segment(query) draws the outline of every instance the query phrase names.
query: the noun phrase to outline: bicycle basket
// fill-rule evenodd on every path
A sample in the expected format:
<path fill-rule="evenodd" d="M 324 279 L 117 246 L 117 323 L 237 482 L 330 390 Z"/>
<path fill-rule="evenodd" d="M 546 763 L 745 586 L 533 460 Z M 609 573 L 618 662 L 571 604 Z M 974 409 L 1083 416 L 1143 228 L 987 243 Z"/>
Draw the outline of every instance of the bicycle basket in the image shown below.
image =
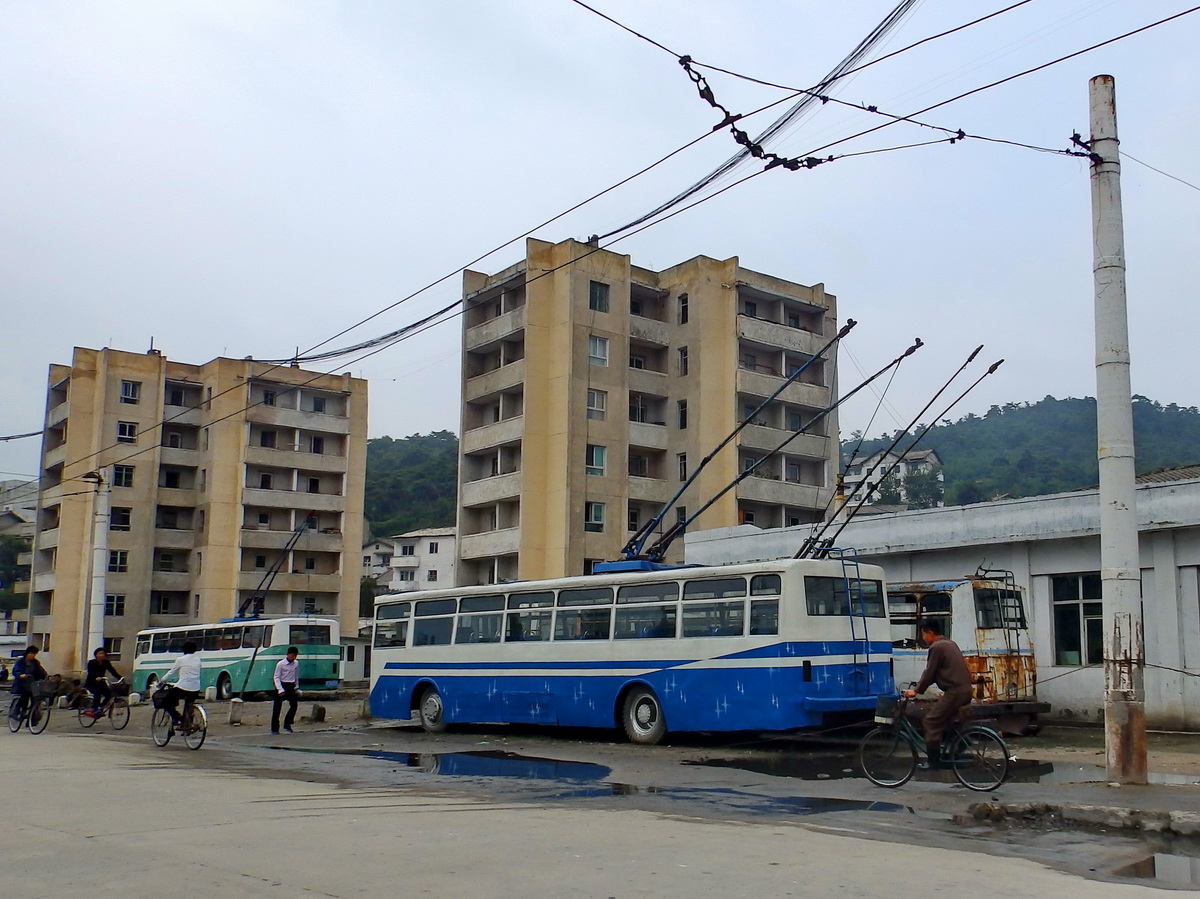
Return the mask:
<path fill-rule="evenodd" d="M 881 724 L 892 724 L 897 718 L 899 707 L 899 697 L 896 695 L 881 695 L 877 697 L 874 718 L 875 722 Z"/>
<path fill-rule="evenodd" d="M 170 689 L 164 688 L 155 691 L 151 696 L 153 707 L 156 709 L 161 709 L 166 707 L 167 703 L 167 697 Z"/>
<path fill-rule="evenodd" d="M 130 692 L 130 685 L 127 683 L 114 683 L 109 685 L 110 694 L 115 698 L 127 698 Z"/>
<path fill-rule="evenodd" d="M 48 699 L 52 698 L 57 695 L 58 687 L 58 683 L 49 679 L 35 682 L 32 691 L 33 698 Z"/>

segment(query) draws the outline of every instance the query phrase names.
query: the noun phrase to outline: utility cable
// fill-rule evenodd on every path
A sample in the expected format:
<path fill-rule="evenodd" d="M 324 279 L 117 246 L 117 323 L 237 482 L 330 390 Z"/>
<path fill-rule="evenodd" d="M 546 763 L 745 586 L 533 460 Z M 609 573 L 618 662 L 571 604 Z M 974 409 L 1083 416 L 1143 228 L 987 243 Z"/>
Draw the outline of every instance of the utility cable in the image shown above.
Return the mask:
<path fill-rule="evenodd" d="M 1194 184 L 1151 165 L 1141 160 L 1122 150 L 1119 151 L 1121 157 L 1126 158 L 1155 172 L 1180 183 L 1195 190 L 1200 191 L 1200 186 Z M 8 438 L 0 438 L 1 439 L 10 439 Z"/>

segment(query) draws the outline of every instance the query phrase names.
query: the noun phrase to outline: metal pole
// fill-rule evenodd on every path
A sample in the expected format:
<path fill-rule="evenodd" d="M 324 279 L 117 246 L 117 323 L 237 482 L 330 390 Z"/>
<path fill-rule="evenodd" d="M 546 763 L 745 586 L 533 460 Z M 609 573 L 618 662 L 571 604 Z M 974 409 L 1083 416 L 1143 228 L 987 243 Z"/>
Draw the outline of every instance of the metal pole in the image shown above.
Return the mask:
<path fill-rule="evenodd" d="M 1114 78 L 1100 74 L 1089 81 L 1091 132 L 1091 186 L 1093 213 L 1097 410 L 1101 553 L 1105 674 L 1105 734 L 1107 774 L 1110 783 L 1141 784 L 1147 783 L 1145 731 L 1143 647 L 1138 536 L 1135 497 L 1135 469 L 1125 277 L 1125 267 Z"/>
<path fill-rule="evenodd" d="M 87 625 L 83 634 L 79 668 L 84 668 L 94 649 L 103 645 L 106 590 L 106 576 L 108 561 L 107 537 L 109 528 L 109 502 L 111 486 L 100 470 L 88 474 L 83 477 L 95 483 L 93 530 L 93 545 Z"/>

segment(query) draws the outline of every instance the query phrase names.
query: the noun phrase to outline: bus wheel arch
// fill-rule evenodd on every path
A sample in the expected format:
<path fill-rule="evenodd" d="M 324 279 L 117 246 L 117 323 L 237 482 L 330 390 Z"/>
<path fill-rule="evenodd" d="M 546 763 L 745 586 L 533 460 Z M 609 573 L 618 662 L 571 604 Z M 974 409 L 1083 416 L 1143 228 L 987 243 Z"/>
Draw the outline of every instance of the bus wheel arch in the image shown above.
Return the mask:
<path fill-rule="evenodd" d="M 218 701 L 229 701 L 233 697 L 232 681 L 228 672 L 222 671 L 218 676 L 216 683 L 216 697 Z"/>
<path fill-rule="evenodd" d="M 667 732 L 666 722 L 661 703 L 653 689 L 644 683 L 635 682 L 628 685 L 622 692 L 618 700 L 618 719 L 630 742 L 645 745 L 657 744 Z"/>
<path fill-rule="evenodd" d="M 428 681 L 424 681 L 416 687 L 413 694 L 412 709 L 416 714 L 423 729 L 430 733 L 442 733 L 447 729 L 444 701 L 436 685 Z"/>

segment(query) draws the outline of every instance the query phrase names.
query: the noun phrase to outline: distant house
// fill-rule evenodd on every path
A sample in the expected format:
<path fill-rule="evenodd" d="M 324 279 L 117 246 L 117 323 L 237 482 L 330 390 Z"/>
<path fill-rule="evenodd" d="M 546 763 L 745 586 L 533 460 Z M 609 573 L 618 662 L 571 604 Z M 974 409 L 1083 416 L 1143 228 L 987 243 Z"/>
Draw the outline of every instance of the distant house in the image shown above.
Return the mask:
<path fill-rule="evenodd" d="M 363 575 L 375 581 L 377 593 L 400 592 L 437 589 L 456 586 L 456 529 L 452 527 L 435 527 L 416 530 L 387 538 L 381 538 L 364 543 L 362 551 Z"/>
<path fill-rule="evenodd" d="M 867 507 L 879 502 L 878 487 L 888 473 L 894 468 L 900 499 L 905 505 L 909 501 L 905 488 L 905 480 L 912 475 L 933 472 L 939 484 L 944 483 L 941 460 L 933 449 L 911 451 L 903 454 L 892 451 L 880 451 L 864 460 L 858 461 L 848 466 L 843 477 L 846 496 L 853 495 L 852 503 L 857 504 L 861 499 Z M 896 505 L 889 505 L 887 511 L 897 511 Z M 876 487 L 868 495 L 866 491 L 871 486 Z M 944 506 L 940 499 L 935 505 Z"/>

